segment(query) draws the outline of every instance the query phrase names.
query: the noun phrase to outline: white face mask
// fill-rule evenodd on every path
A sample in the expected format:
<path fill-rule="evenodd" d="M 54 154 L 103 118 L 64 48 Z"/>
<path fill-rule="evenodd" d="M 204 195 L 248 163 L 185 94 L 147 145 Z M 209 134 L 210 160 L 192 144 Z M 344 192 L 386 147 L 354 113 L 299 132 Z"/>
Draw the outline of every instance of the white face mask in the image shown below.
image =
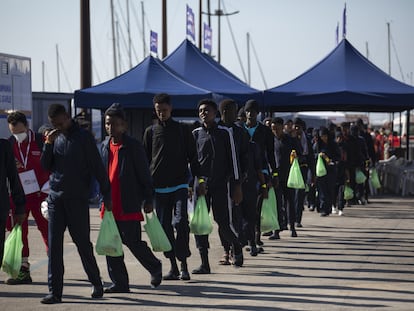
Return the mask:
<path fill-rule="evenodd" d="M 21 133 L 15 134 L 12 135 L 16 138 L 17 142 L 22 143 L 27 137 L 27 133 L 25 132 Z"/>

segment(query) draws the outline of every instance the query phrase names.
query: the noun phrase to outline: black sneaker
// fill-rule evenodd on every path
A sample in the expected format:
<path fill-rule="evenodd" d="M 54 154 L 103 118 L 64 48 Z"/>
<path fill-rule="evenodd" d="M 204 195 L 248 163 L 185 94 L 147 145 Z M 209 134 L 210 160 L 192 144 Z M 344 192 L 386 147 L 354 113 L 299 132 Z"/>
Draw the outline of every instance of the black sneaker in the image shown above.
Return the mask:
<path fill-rule="evenodd" d="M 202 265 L 201 266 L 197 268 L 192 271 L 193 274 L 209 274 L 211 273 L 210 268 L 211 267 L 206 267 Z"/>
<path fill-rule="evenodd" d="M 279 232 L 277 232 L 275 231 L 269 238 L 269 240 L 275 240 L 280 239 L 280 237 Z"/>
<path fill-rule="evenodd" d="M 30 275 L 30 270 L 27 269 L 22 267 L 17 277 L 15 278 L 10 278 L 5 281 L 6 284 L 11 285 L 30 284 L 32 283 L 32 279 Z"/>
<path fill-rule="evenodd" d="M 179 272 L 177 271 L 170 270 L 167 274 L 163 276 L 163 280 L 179 280 Z"/>
<path fill-rule="evenodd" d="M 161 284 L 163 278 L 162 275 L 162 270 L 161 266 L 160 266 L 159 270 L 151 275 L 151 281 L 150 283 L 152 288 L 156 288 L 157 287 Z"/>
<path fill-rule="evenodd" d="M 101 284 L 97 285 L 93 285 L 92 288 L 91 297 L 94 298 L 102 298 L 104 293 L 103 285 Z"/>
<path fill-rule="evenodd" d="M 104 293 L 129 293 L 130 291 L 130 289 L 129 288 L 125 288 L 114 285 L 112 285 L 104 289 Z"/>
<path fill-rule="evenodd" d="M 179 278 L 182 280 L 189 280 L 191 279 L 190 276 L 189 272 L 186 270 L 182 270 L 180 273 Z"/>
<path fill-rule="evenodd" d="M 61 298 L 56 296 L 52 294 L 49 294 L 45 296 L 41 301 L 42 304 L 57 304 L 62 302 Z"/>
<path fill-rule="evenodd" d="M 250 255 L 254 257 L 256 257 L 258 254 L 258 250 L 256 246 L 254 245 L 253 244 L 250 248 Z"/>

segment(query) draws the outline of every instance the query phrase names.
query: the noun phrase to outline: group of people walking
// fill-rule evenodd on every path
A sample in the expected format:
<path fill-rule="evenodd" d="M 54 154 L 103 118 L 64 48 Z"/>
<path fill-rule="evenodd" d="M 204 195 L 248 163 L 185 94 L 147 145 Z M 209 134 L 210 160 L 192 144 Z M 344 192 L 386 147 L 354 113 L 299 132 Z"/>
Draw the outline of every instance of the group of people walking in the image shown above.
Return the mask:
<path fill-rule="evenodd" d="M 67 227 L 78 250 L 85 271 L 92 285 L 91 298 L 100 298 L 106 293 L 129 293 L 129 279 L 123 256 L 106 258 L 108 273 L 113 284 L 104 289 L 90 238 L 89 198 L 92 185 L 98 182 L 102 200 L 101 212 L 112 211 L 123 243 L 150 274 L 152 287 L 158 287 L 163 280 L 190 280 L 191 276 L 187 261 L 190 256 L 190 232 L 187 201 L 196 202 L 199 196 L 204 196 L 218 226 L 218 231 L 223 250 L 223 257 L 219 259 L 219 264 L 240 267 L 244 264 L 243 248 L 253 257 L 264 251 L 260 223 L 261 208 L 270 188 L 275 189 L 279 230 L 263 233 L 271 239 L 279 239 L 281 230 L 290 230 L 292 238 L 297 236 L 296 228 L 302 226 L 302 215 L 306 200 L 310 211 L 317 209 L 323 217 L 339 209 L 341 215 L 346 203 L 343 195 L 344 185 L 354 188 L 355 199 L 348 204 L 367 202 L 368 187 L 354 183 L 356 170 L 361 169 L 366 175 L 368 166 L 376 162 L 371 153 L 371 144 L 361 122 L 318 129 L 310 136 L 304 121 L 298 118 L 292 121 L 274 117 L 266 125 L 258 121 L 259 105 L 255 100 L 249 100 L 239 110 L 236 101 L 225 99 L 218 105 L 211 99 L 200 100 L 197 107 L 200 125 L 193 128 L 172 118 L 173 107 L 169 94 L 161 93 L 152 98 L 157 120 L 145 130 L 142 142 L 128 135 L 127 117 L 121 105 L 116 102 L 105 111 L 104 122 L 107 135 L 99 150 L 91 133 L 77 124 L 62 105 L 54 104 L 49 107 L 48 116 L 51 126 L 42 136 L 29 129 L 25 115 L 18 111 L 10 114 L 7 121 L 12 135 L 9 140 L 0 140 L 1 211 L 0 216 L 0 258 L 2 258 L 6 227 L 10 229 L 17 223 L 23 226 L 23 247 L 21 271 L 17 277 L 5 281 L 10 285 L 31 283 L 29 256 L 27 218 L 31 212 L 42 235 L 48 256 L 48 277 L 49 293 L 40 301 L 45 304 L 53 304 L 62 302 L 64 266 L 63 257 L 63 236 Z M 161 262 L 142 238 L 141 223 L 144 219 L 143 214 L 154 210 L 172 246 L 171 250 L 163 254 L 169 259 L 169 271 L 163 275 Z M 192 274 L 210 274 L 209 235 L 195 235 L 196 246 L 200 256 L 200 266 L 191 271 Z M 287 186 L 290 168 L 294 158 L 298 161 L 307 189 L 294 189 Z M 322 177 L 315 176 L 316 161 L 319 156 L 323 159 L 327 174 Z M 48 221 L 41 215 L 40 206 L 45 199 L 48 204 Z M 9 215 L 9 201 L 13 212 Z M 48 180 L 50 189 L 45 190 Z"/>

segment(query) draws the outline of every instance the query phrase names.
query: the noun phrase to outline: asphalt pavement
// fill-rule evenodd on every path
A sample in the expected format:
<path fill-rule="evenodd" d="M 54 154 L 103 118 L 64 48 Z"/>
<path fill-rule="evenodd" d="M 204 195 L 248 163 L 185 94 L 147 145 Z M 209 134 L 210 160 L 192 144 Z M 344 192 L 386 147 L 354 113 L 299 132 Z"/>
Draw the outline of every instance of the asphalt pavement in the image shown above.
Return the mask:
<path fill-rule="evenodd" d="M 265 252 L 252 258 L 246 250 L 244 267 L 220 266 L 218 262 L 222 254 L 216 227 L 210 238 L 210 261 L 212 273 L 208 275 L 191 275 L 191 281 L 165 281 L 156 289 L 150 288 L 150 276 L 125 247 L 125 260 L 129 273 L 131 294 L 105 294 L 102 299 L 90 299 L 90 287 L 75 246 L 67 232 L 64 251 L 65 268 L 63 300 L 62 304 L 46 306 L 39 302 L 47 292 L 47 258 L 42 240 L 34 222 L 30 222 L 29 234 L 31 271 L 33 283 L 29 285 L 7 285 L 3 283 L 7 275 L 0 271 L 0 310 L 101 310 L 148 310 L 155 311 L 177 310 L 182 311 L 205 310 L 239 310 L 243 311 L 300 310 L 414 310 L 414 197 L 379 196 L 371 198 L 370 204 L 347 207 L 344 216 L 333 215 L 321 218 L 318 213 L 305 210 L 303 218 L 303 228 L 298 228 L 298 237 L 292 238 L 287 231 L 282 232 L 280 240 L 271 241 L 263 237 Z M 98 210 L 91 207 L 91 240 L 96 242 L 100 221 Z M 189 260 L 189 270 L 199 267 L 200 259 L 191 235 L 192 255 Z M 110 282 L 104 257 L 96 255 L 103 280 L 108 287 Z M 169 269 L 169 261 L 160 253 L 155 253 L 163 262 L 164 275 Z M 144 232 L 143 239 L 148 240 Z"/>

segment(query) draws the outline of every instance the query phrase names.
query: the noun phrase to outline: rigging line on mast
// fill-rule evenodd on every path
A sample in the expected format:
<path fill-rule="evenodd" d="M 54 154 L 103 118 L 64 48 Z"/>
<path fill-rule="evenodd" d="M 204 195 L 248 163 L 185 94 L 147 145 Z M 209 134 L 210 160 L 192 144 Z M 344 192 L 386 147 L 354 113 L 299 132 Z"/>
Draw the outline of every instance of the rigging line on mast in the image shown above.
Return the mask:
<path fill-rule="evenodd" d="M 119 27 L 119 31 L 121 32 L 122 40 L 124 44 L 125 49 L 128 51 L 128 44 L 125 39 L 124 36 L 124 34 L 122 30 L 122 27 Z M 131 47 L 135 57 L 138 59 L 137 54 L 137 53 L 133 44 L 131 44 Z M 115 12 L 116 17 L 118 16 L 117 12 Z M 122 14 L 121 12 L 121 16 L 123 16 Z M 125 19 L 124 22 L 125 24 Z M 123 18 L 124 20 L 124 17 Z"/>
<path fill-rule="evenodd" d="M 138 14 L 133 4 L 132 6 L 132 12 L 134 15 L 136 26 L 137 24 L 138 32 L 139 36 L 143 43 L 145 52 L 142 56 L 143 60 L 148 54 L 147 42 L 147 37 L 144 33 L 143 35 L 143 27 L 141 27 L 141 25 L 140 21 L 138 17 Z M 137 62 L 139 59 L 136 53 L 135 52 L 135 57 L 137 58 Z M 147 24 L 149 25 L 148 18 L 147 20 Z M 149 27 L 150 30 L 151 28 L 151 26 L 147 26 Z M 146 15 L 145 16 L 146 18 Z M 145 23 L 145 20 L 144 21 Z"/>
<path fill-rule="evenodd" d="M 403 82 L 405 82 L 405 80 L 404 76 L 400 62 L 397 51 L 396 49 L 394 40 L 392 34 L 390 37 L 393 48 L 397 61 L 399 67 L 400 73 L 402 77 Z"/>
<path fill-rule="evenodd" d="M 142 42 L 146 42 L 145 38 L 145 34 L 143 38 L 143 33 L 142 28 L 140 24 L 140 21 L 138 17 L 138 14 L 133 4 L 135 3 L 132 3 L 132 9 L 138 31 L 139 36 L 142 41 Z M 137 60 L 137 62 L 139 62 L 139 58 L 135 52 L 134 53 L 134 54 Z M 147 55 L 143 55 L 143 60 L 146 56 Z M 144 47 L 145 49 L 146 51 L 146 47 Z M 143 44 L 146 45 L 146 43 Z"/>
<path fill-rule="evenodd" d="M 124 34 L 122 28 L 122 27 L 118 27 L 118 40 L 120 40 L 120 38 L 123 44 L 124 49 L 127 51 L 128 51 L 128 45 L 125 39 Z M 120 57 L 122 52 L 120 49 L 119 53 L 120 53 L 119 57 L 122 58 Z M 122 60 L 120 59 L 119 58 L 120 65 Z M 119 26 L 119 24 L 117 25 Z M 123 62 L 122 63 L 123 65 Z"/>
<path fill-rule="evenodd" d="M 236 52 L 241 69 L 243 74 L 244 79 L 245 83 L 247 81 L 247 77 L 243 66 L 239 51 L 234 35 L 230 22 L 228 14 L 227 16 L 226 14 L 226 18 L 231 35 L 234 47 L 235 47 Z M 222 2 L 224 10 L 225 11 L 227 11 L 223 0 Z"/>
<path fill-rule="evenodd" d="M 268 88 L 263 71 L 257 54 L 253 41 L 250 35 L 250 43 L 252 47 L 259 70 L 260 73 L 266 90 Z"/>
<path fill-rule="evenodd" d="M 91 34 L 92 46 L 98 46 L 98 42 L 96 38 L 97 37 L 94 31 L 94 28 L 91 28 Z M 100 59 L 105 59 L 104 54 L 103 56 L 102 51 L 105 49 L 102 49 L 98 47 L 99 48 L 93 49 L 92 47 L 92 53 L 96 51 L 98 51 Z M 106 66 L 101 66 L 105 68 L 102 70 L 106 71 L 103 73 L 107 76 L 109 76 L 108 67 Z M 94 59 L 92 54 L 91 53 L 92 59 L 92 63 L 94 63 Z M 99 80 L 101 80 L 100 77 Z"/>
<path fill-rule="evenodd" d="M 94 62 L 92 60 L 92 67 L 95 73 L 97 78 L 97 82 L 95 84 L 92 78 L 92 85 L 101 83 L 102 80 L 101 79 L 99 75 L 99 73 L 96 66 Z"/>
<path fill-rule="evenodd" d="M 69 92 L 73 92 L 73 89 L 70 83 L 67 73 L 65 69 L 65 67 L 63 63 L 63 61 L 60 55 L 59 56 L 59 61 L 62 68 L 62 72 L 63 71 L 66 82 L 69 88 Z"/>
<path fill-rule="evenodd" d="M 124 26 L 130 34 L 130 30 L 128 26 L 129 25 L 128 22 L 127 18 L 124 16 L 127 15 L 128 13 L 127 11 L 125 15 L 125 13 L 123 9 L 122 5 L 119 5 L 119 14 L 121 15 Z M 128 58 L 130 58 L 129 48 L 129 44 L 127 42 L 126 44 L 126 51 L 128 51 Z M 121 34 L 123 37 L 122 27 L 120 27 Z M 131 68 L 132 66 L 132 60 L 130 60 L 131 65 L 128 67 Z M 130 43 L 132 49 L 133 47 L 132 42 L 131 44 Z M 126 42 L 124 38 L 122 39 Z"/>

